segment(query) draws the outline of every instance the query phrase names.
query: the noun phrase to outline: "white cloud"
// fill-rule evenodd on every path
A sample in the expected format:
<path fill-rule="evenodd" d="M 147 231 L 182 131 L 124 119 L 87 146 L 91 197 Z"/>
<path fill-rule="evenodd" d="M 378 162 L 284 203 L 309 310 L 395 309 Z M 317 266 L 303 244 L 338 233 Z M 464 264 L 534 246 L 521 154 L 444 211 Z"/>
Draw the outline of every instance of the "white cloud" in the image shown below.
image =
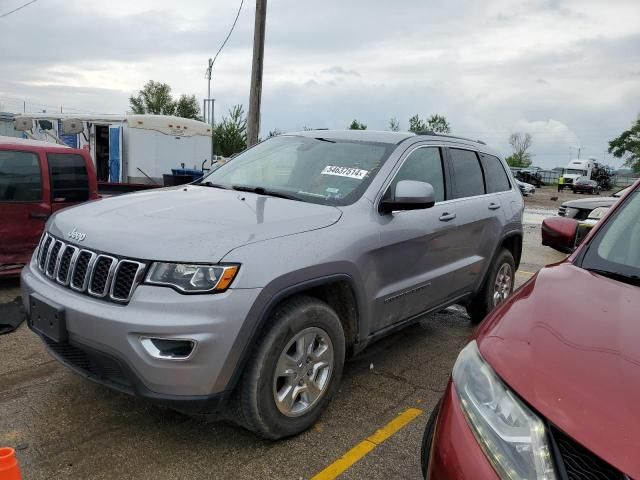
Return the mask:
<path fill-rule="evenodd" d="M 640 35 L 637 28 L 640 6 L 637 0 L 617 0 L 615 6 L 595 0 L 490 0 L 486 2 L 405 0 L 397 3 L 380 0 L 325 1 L 320 8 L 295 0 L 279 0 L 268 5 L 262 124 L 263 133 L 271 129 L 294 130 L 304 126 L 345 128 L 355 117 L 372 128 L 387 129 L 389 118 L 395 115 L 404 127 L 410 115 L 446 114 L 455 133 L 484 139 L 508 154 L 508 134 L 519 129 L 532 131 L 537 162 L 547 166 L 565 163 L 570 145 L 578 145 L 600 159 L 610 139 L 628 126 L 640 109 Z M 124 112 L 128 107 L 128 97 L 150 79 L 168 82 L 176 93 L 195 93 L 200 99 L 206 91 L 205 66 L 226 34 L 239 2 L 196 0 L 181 5 L 169 0 L 117 0 L 107 3 L 66 0 L 62 2 L 40 2 L 0 21 L 4 44 L 0 56 L 0 102 L 8 109 L 20 109 L 23 99 L 35 104 L 59 105 L 99 112 Z M 253 4 L 246 1 L 234 34 L 216 63 L 212 80 L 218 119 L 233 103 L 247 104 L 252 46 Z"/>

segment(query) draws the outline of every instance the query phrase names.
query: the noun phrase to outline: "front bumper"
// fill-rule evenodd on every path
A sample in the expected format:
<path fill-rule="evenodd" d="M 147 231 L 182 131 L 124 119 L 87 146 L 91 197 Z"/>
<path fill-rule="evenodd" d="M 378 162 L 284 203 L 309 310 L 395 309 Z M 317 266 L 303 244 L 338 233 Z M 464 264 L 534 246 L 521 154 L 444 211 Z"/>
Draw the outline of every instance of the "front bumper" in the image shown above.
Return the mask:
<path fill-rule="evenodd" d="M 229 381 L 234 373 L 235 365 L 230 369 L 229 357 L 234 357 L 232 349 L 250 309 L 261 289 L 232 289 L 220 294 L 198 295 L 182 295 L 169 288 L 143 285 L 138 286 L 129 304 L 121 305 L 93 298 L 65 288 L 44 277 L 32 261 L 21 273 L 24 307 L 30 313 L 30 294 L 35 293 L 52 303 L 64 308 L 68 341 L 58 344 L 43 336 L 43 340 L 54 357 L 83 376 L 116 389 L 173 405 L 177 408 L 182 403 L 214 410 L 227 393 Z M 188 360 L 155 359 L 142 347 L 140 337 L 185 338 L 196 340 L 197 346 Z"/>
<path fill-rule="evenodd" d="M 452 383 L 450 380 L 443 397 L 433 439 L 428 466 L 427 475 L 427 480 L 468 478 L 489 479 L 500 480 L 497 474 L 484 454 L 468 424 L 459 404 L 459 400 Z"/>

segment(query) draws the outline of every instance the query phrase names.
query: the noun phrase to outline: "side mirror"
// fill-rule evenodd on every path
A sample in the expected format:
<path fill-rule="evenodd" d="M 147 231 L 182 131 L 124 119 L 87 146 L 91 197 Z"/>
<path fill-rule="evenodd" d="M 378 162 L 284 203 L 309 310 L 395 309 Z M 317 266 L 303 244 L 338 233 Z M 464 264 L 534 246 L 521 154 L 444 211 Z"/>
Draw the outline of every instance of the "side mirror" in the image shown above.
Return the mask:
<path fill-rule="evenodd" d="M 550 247 L 563 253 L 570 253 L 574 251 L 576 246 L 576 241 L 579 224 L 576 220 L 562 217 L 550 217 L 543 220 L 542 227 L 542 245 Z"/>
<path fill-rule="evenodd" d="M 388 213 L 400 210 L 411 210 L 431 208 L 435 203 L 435 193 L 432 185 L 428 183 L 424 182 L 409 180 L 402 180 L 397 183 L 391 199 L 383 199 L 380 204 L 379 209 L 381 213 Z"/>

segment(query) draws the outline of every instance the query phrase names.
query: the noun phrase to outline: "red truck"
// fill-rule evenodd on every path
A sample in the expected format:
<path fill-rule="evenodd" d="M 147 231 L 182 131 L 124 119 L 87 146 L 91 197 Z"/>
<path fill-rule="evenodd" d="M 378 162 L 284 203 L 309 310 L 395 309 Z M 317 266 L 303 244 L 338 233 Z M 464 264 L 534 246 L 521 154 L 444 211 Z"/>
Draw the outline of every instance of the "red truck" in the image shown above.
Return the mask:
<path fill-rule="evenodd" d="M 83 202 L 99 198 L 95 169 L 91 157 L 85 150 L 75 149 L 44 142 L 7 137 L 0 137 L 0 277 L 17 275 L 23 266 L 27 263 L 39 240 L 46 222 L 50 215 L 63 208 Z"/>

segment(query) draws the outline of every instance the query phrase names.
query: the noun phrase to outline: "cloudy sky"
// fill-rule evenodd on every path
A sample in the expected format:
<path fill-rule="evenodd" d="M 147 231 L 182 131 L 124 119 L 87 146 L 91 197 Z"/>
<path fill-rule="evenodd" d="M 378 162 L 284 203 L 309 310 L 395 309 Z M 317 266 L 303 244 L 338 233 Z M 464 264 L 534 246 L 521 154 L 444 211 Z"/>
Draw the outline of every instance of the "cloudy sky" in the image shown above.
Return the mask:
<path fill-rule="evenodd" d="M 411 115 L 445 114 L 455 134 L 483 139 L 508 155 L 507 137 L 515 130 L 533 134 L 534 164 L 548 167 L 563 165 L 581 149 L 582 157 L 591 156 L 616 166 L 621 162 L 606 155 L 607 141 L 629 127 L 640 111 L 640 2 L 636 0 L 467 0 L 349 0 L 270 0 L 268 7 L 262 113 L 262 136 L 274 127 L 287 132 L 308 127 L 345 128 L 355 117 L 373 129 L 387 129 L 390 117 L 397 117 L 404 130 Z M 128 108 L 128 97 L 150 79 L 170 83 L 175 94 L 195 94 L 200 101 L 206 93 L 205 69 L 208 58 L 214 55 L 232 23 L 241 0 L 150 0 L 95 2 L 76 0 L 41 0 L 0 20 L 0 110 L 21 111 L 25 100 L 29 111 L 58 110 L 123 114 Z M 255 1 L 245 0 L 235 32 L 214 66 L 213 88 L 218 118 L 236 103 L 248 104 Z M 0 0 L 0 15 L 22 4 L 27 0 Z"/>

